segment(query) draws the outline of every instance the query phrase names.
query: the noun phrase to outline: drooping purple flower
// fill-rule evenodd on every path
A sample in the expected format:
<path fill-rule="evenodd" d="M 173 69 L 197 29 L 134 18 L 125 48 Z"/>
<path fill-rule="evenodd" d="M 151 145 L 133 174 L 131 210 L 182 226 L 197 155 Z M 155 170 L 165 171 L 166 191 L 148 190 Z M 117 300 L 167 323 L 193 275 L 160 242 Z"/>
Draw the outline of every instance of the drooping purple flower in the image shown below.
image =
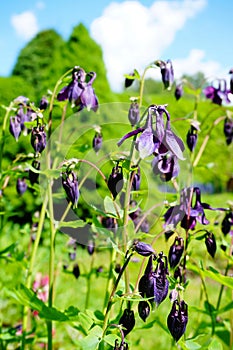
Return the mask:
<path fill-rule="evenodd" d="M 182 299 L 179 303 L 176 299 L 173 303 L 172 308 L 168 316 L 167 321 L 167 325 L 170 332 L 174 340 L 177 342 L 185 332 L 188 321 L 188 306 Z"/>
<path fill-rule="evenodd" d="M 78 202 L 79 197 L 79 193 L 78 182 L 76 174 L 72 171 L 68 170 L 65 172 L 64 172 L 61 174 L 62 178 L 62 184 L 67 196 L 68 200 L 72 203 L 74 207 L 76 207 Z"/>
<path fill-rule="evenodd" d="M 27 189 L 27 184 L 25 178 L 18 178 L 17 181 L 16 185 L 16 189 L 18 193 L 18 194 L 23 195 Z"/>
<path fill-rule="evenodd" d="M 184 250 L 184 243 L 182 238 L 177 236 L 174 241 L 169 250 L 168 259 L 169 263 L 171 268 L 173 268 L 177 266 L 180 260 Z"/>
<path fill-rule="evenodd" d="M 156 63 L 160 68 L 162 79 L 163 85 L 164 83 L 164 88 L 170 90 L 173 84 L 174 80 L 174 72 L 172 63 L 170 59 L 166 60 L 168 61 L 157 61 Z"/>
<path fill-rule="evenodd" d="M 134 311 L 127 308 L 123 311 L 123 313 L 119 321 L 119 326 L 120 324 L 123 328 L 122 329 L 124 336 L 124 337 L 129 333 L 131 332 L 135 325 L 135 320 Z"/>
<path fill-rule="evenodd" d="M 46 134 L 44 128 L 44 126 L 38 125 L 40 126 L 33 127 L 31 134 L 31 144 L 34 149 L 36 153 L 40 153 L 45 149 L 46 145 Z"/>
<path fill-rule="evenodd" d="M 20 118 L 17 116 L 13 116 L 15 117 L 10 117 L 10 123 L 9 130 L 12 135 L 15 139 L 17 142 L 20 135 L 22 130 L 21 129 L 21 125 Z"/>
<path fill-rule="evenodd" d="M 76 106 L 78 111 L 80 111 L 85 107 L 89 110 L 97 111 L 98 107 L 98 100 L 94 92 L 92 85 L 96 77 L 96 73 L 92 72 L 86 73 L 82 68 L 78 67 L 74 67 L 72 74 L 72 81 L 68 85 L 61 89 L 57 96 L 58 101 L 63 101 L 68 100 L 72 103 L 72 107 Z"/>
<path fill-rule="evenodd" d="M 140 112 L 139 105 L 137 101 L 133 101 L 130 106 L 128 113 L 128 119 L 131 125 L 132 126 L 136 126 L 140 119 Z"/>
<path fill-rule="evenodd" d="M 222 208 L 212 208 L 209 204 L 201 202 L 201 192 L 198 187 L 190 188 L 185 188 L 181 190 L 180 199 L 180 203 L 174 206 L 170 207 L 164 215 L 165 223 L 165 227 L 176 227 L 179 222 L 181 223 L 181 227 L 185 229 L 185 230 L 194 229 L 196 225 L 197 221 L 206 226 L 209 222 L 205 216 L 204 209 L 215 210 L 221 210 L 226 211 Z"/>
<path fill-rule="evenodd" d="M 215 85 L 210 85 L 205 88 L 204 88 L 203 92 L 205 95 L 207 99 L 211 99 L 213 103 L 221 106 L 223 102 L 224 103 L 229 103 L 231 102 L 228 95 L 232 92 L 228 89 L 227 90 L 226 80 L 224 79 L 218 79 L 217 82 L 217 87 L 213 86 Z"/>
<path fill-rule="evenodd" d="M 226 144 L 229 145 L 232 143 L 233 139 L 233 119 L 229 116 L 230 117 L 226 117 L 226 119 L 224 121 L 224 129 L 223 129 L 226 140 Z"/>
<path fill-rule="evenodd" d="M 182 97 L 184 93 L 183 89 L 183 85 L 184 84 L 181 83 L 177 84 L 175 90 L 174 95 L 177 101 Z"/>
<path fill-rule="evenodd" d="M 184 149 L 184 145 L 181 139 L 171 130 L 170 119 L 170 115 L 167 110 L 165 105 L 151 105 L 148 109 L 147 117 L 146 122 L 144 128 L 140 127 L 130 132 L 121 138 L 121 139 L 118 143 L 118 147 L 127 139 L 131 137 L 136 135 L 141 134 L 135 141 L 135 145 L 140 155 L 141 159 L 143 159 L 155 153 L 160 154 L 165 154 L 169 151 L 175 156 L 180 159 L 184 160 L 183 153 Z M 167 120 L 165 126 L 163 120 L 164 114 Z M 153 130 L 153 119 L 154 117 L 155 128 Z"/>
<path fill-rule="evenodd" d="M 97 154 L 98 152 L 101 148 L 102 147 L 103 137 L 101 133 L 97 132 L 96 132 L 92 142 L 93 149 L 94 149 Z"/>
<path fill-rule="evenodd" d="M 155 303 L 157 307 L 161 304 L 161 302 L 167 297 L 169 284 L 167 277 L 168 272 L 167 265 L 167 259 L 161 251 L 157 260 L 157 266 L 153 272 L 153 255 L 150 256 L 144 274 L 141 278 L 139 282 L 139 292 L 143 298 L 144 297 L 149 298 L 149 301 L 153 307 L 154 303 Z"/>
<path fill-rule="evenodd" d="M 108 179 L 107 184 L 109 189 L 113 196 L 113 197 L 115 201 L 116 197 L 123 187 L 123 178 L 122 167 L 118 165 L 117 165 L 112 168 L 112 171 Z"/>

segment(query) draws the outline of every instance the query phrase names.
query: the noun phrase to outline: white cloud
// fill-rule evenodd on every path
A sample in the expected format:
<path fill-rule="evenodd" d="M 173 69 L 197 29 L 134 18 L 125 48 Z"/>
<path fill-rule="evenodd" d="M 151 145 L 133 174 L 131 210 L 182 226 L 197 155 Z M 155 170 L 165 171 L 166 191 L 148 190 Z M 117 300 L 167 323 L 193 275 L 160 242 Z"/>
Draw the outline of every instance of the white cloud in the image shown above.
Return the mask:
<path fill-rule="evenodd" d="M 225 77 L 227 72 L 224 70 L 218 62 L 209 60 L 205 60 L 205 52 L 202 50 L 196 49 L 192 49 L 187 57 L 179 59 L 174 59 L 173 62 L 174 69 L 176 77 L 177 78 L 181 77 L 184 74 L 192 75 L 198 72 L 204 72 L 205 76 L 207 80 L 212 80 Z"/>
<path fill-rule="evenodd" d="M 11 19 L 11 23 L 15 30 L 18 36 L 26 40 L 28 40 L 32 38 L 38 31 L 39 30 L 38 26 L 37 19 L 34 13 L 30 11 L 26 11 L 19 14 L 16 14 L 12 15 Z"/>
<path fill-rule="evenodd" d="M 150 8 L 144 6 L 138 1 L 127 1 L 120 3 L 113 2 L 107 6 L 103 12 L 102 16 L 94 20 L 91 26 L 91 35 L 103 48 L 105 62 L 108 72 L 108 77 L 111 85 L 114 90 L 120 90 L 122 85 L 123 74 L 128 73 L 134 68 L 141 69 L 146 65 L 161 57 L 165 49 L 173 42 L 176 32 L 184 27 L 187 20 L 193 17 L 206 6 L 207 0 L 184 0 L 180 1 L 155 1 Z"/>

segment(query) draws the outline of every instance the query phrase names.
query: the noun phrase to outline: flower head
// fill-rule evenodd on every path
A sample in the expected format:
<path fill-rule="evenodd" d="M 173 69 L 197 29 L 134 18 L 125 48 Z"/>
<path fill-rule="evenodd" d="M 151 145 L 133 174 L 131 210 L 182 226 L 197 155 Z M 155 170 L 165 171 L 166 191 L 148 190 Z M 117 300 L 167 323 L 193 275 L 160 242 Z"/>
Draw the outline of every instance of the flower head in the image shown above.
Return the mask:
<path fill-rule="evenodd" d="M 184 243 L 182 238 L 177 236 L 174 241 L 169 250 L 168 258 L 169 262 L 171 268 L 173 268 L 177 266 L 180 260 L 184 250 Z"/>
<path fill-rule="evenodd" d="M 33 128 L 31 134 L 31 144 L 34 149 L 36 153 L 40 153 L 45 149 L 46 145 L 46 134 L 44 130 L 44 126 L 39 126 L 41 125 L 34 127 Z"/>
<path fill-rule="evenodd" d="M 123 313 L 119 321 L 119 325 L 122 325 L 123 329 L 122 329 L 124 336 L 124 337 L 129 333 L 130 333 L 133 328 L 134 328 L 135 324 L 135 320 L 134 311 L 127 308 L 123 311 Z"/>
<path fill-rule="evenodd" d="M 57 96 L 58 101 L 62 101 L 69 100 L 72 105 L 72 107 L 76 106 L 79 112 L 85 107 L 89 110 L 91 109 L 97 112 L 98 106 L 98 100 L 94 92 L 92 85 L 96 77 L 96 73 L 92 72 L 86 73 L 83 68 L 78 67 L 74 67 L 72 74 L 72 81 L 68 85 L 61 89 Z"/>
<path fill-rule="evenodd" d="M 135 126 L 139 121 L 140 117 L 140 112 L 139 105 L 137 101 L 138 100 L 135 100 L 131 102 L 130 107 L 128 113 L 128 119 L 131 125 L 131 126 Z"/>
<path fill-rule="evenodd" d="M 117 165 L 112 168 L 112 171 L 108 179 L 107 184 L 109 189 L 113 196 L 114 200 L 123 187 L 123 178 L 122 167 L 117 164 Z"/>
<path fill-rule="evenodd" d="M 162 79 L 163 85 L 164 83 L 164 88 L 170 90 L 174 81 L 174 72 L 172 63 L 170 59 L 166 61 L 160 61 L 160 60 L 155 63 L 160 67 L 160 68 Z"/>
<path fill-rule="evenodd" d="M 10 123 L 9 130 L 12 135 L 15 139 L 17 142 L 20 135 L 22 130 L 21 127 L 21 121 L 19 117 L 17 116 L 13 116 L 15 117 L 10 117 Z"/>
<path fill-rule="evenodd" d="M 217 87 L 216 87 L 212 85 L 206 87 L 203 91 L 207 99 L 211 99 L 213 103 L 221 106 L 223 102 L 225 103 L 229 103 L 231 102 L 228 96 L 231 92 L 228 88 L 227 90 L 226 81 L 225 79 L 218 79 L 217 82 Z"/>
<path fill-rule="evenodd" d="M 94 149 L 97 154 L 100 149 L 101 149 L 103 140 L 102 134 L 100 132 L 96 132 L 92 142 L 93 149 Z"/>
<path fill-rule="evenodd" d="M 175 90 L 174 95 L 177 101 L 182 97 L 184 93 L 183 89 L 183 85 L 184 84 L 181 83 L 177 84 Z"/>

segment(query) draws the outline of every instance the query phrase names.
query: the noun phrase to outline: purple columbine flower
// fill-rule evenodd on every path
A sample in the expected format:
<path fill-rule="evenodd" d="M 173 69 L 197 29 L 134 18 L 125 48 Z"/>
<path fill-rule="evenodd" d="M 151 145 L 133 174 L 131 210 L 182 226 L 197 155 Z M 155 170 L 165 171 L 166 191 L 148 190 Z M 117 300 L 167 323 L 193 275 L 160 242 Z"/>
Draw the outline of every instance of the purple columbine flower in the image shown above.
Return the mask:
<path fill-rule="evenodd" d="M 18 193 L 18 194 L 23 195 L 27 189 L 27 184 L 25 180 L 25 178 L 18 178 L 17 181 L 16 185 L 16 189 Z"/>
<path fill-rule="evenodd" d="M 153 255 L 150 256 L 144 274 L 141 278 L 139 282 L 139 292 L 143 298 L 144 297 L 148 298 L 152 306 L 156 304 L 157 308 L 161 303 L 167 296 L 168 292 L 169 283 L 167 277 L 168 273 L 167 264 L 167 259 L 161 251 L 157 260 L 157 265 L 155 270 L 153 272 Z"/>
<path fill-rule="evenodd" d="M 61 89 L 57 96 L 58 101 L 63 101 L 68 100 L 72 103 L 72 107 L 76 106 L 79 112 L 85 107 L 89 110 L 91 109 L 96 112 L 98 108 L 98 100 L 94 92 L 92 85 L 96 77 L 96 73 L 92 72 L 86 73 L 82 68 L 78 67 L 74 67 L 72 74 L 72 81 L 68 85 Z"/>
<path fill-rule="evenodd" d="M 153 154 L 165 154 L 169 151 L 175 156 L 180 159 L 184 161 L 183 153 L 184 149 L 184 145 L 182 141 L 171 129 L 170 119 L 170 115 L 166 109 L 167 105 L 151 105 L 148 109 L 147 118 L 144 127 L 140 127 L 124 135 L 118 143 L 118 147 L 127 139 L 131 137 L 136 135 L 141 134 L 136 140 L 135 145 L 140 155 L 141 159 L 143 159 Z M 167 120 L 165 126 L 163 120 L 164 114 Z M 155 130 L 153 127 L 153 121 L 155 125 Z"/>
<path fill-rule="evenodd" d="M 184 249 L 184 242 L 182 238 L 177 236 L 174 241 L 169 250 L 168 258 L 169 262 L 171 268 L 175 268 L 179 263 L 183 253 Z"/>
<path fill-rule="evenodd" d="M 231 232 L 231 227 L 233 227 L 233 211 L 227 211 L 221 224 L 221 230 L 224 235 L 226 235 Z"/>
<path fill-rule="evenodd" d="M 44 126 L 39 125 L 35 127 L 33 127 L 31 134 L 31 144 L 34 149 L 36 153 L 40 153 L 45 149 L 46 145 L 46 134 L 44 130 Z"/>
<path fill-rule="evenodd" d="M 214 210 L 226 210 L 222 208 L 212 208 L 209 204 L 201 202 L 201 191 L 198 187 L 190 188 L 192 187 L 182 189 L 180 197 L 180 204 L 176 205 L 169 208 L 164 215 L 165 223 L 165 227 L 176 227 L 179 222 L 181 223 L 181 227 L 187 230 L 195 228 L 197 221 L 204 225 L 210 224 L 206 217 L 204 211 L 205 209 Z"/>
<path fill-rule="evenodd" d="M 224 103 L 230 103 L 231 101 L 228 96 L 231 92 L 228 88 L 227 90 L 226 81 L 225 79 L 218 79 L 217 81 L 218 83 L 217 87 L 213 86 L 214 85 L 207 86 L 203 91 L 207 99 L 211 99 L 213 103 L 221 106 L 223 102 Z"/>
<path fill-rule="evenodd" d="M 20 135 L 22 130 L 21 127 L 21 122 L 19 117 L 17 116 L 13 116 L 15 117 L 10 117 L 10 123 L 9 130 L 12 135 L 15 139 L 17 142 Z"/>
<path fill-rule="evenodd" d="M 205 235 L 205 243 L 208 253 L 214 258 L 217 248 L 216 241 L 214 234 L 211 232 L 207 231 Z"/>
<path fill-rule="evenodd" d="M 46 110 L 49 104 L 48 99 L 44 96 L 43 96 L 40 101 L 39 106 L 40 109 L 42 110 Z"/>
<path fill-rule="evenodd" d="M 78 202 L 79 197 L 79 193 L 78 182 L 76 174 L 72 171 L 68 170 L 65 172 L 64 172 L 61 174 L 62 178 L 62 184 L 67 196 L 69 201 L 73 204 L 74 207 L 76 207 Z"/>
<path fill-rule="evenodd" d="M 168 316 L 167 321 L 167 325 L 170 332 L 174 340 L 177 342 L 185 332 L 188 320 L 188 306 L 182 299 L 179 303 L 176 299 L 173 303 L 171 311 Z"/>
<path fill-rule="evenodd" d="M 122 325 L 123 329 L 122 329 L 124 336 L 124 337 L 129 333 L 131 332 L 135 325 L 135 320 L 134 311 L 127 308 L 123 311 L 123 313 L 119 321 L 119 325 Z"/>
<path fill-rule="evenodd" d="M 151 255 L 155 255 L 155 252 L 151 245 L 147 244 L 148 243 L 141 242 L 137 240 L 135 240 L 133 244 L 133 250 L 134 250 L 140 255 L 147 257 Z"/>
<path fill-rule="evenodd" d="M 193 125 L 191 125 L 186 137 L 186 141 L 189 149 L 192 153 L 195 148 L 197 143 L 198 134 L 197 133 L 199 129 Z"/>
<path fill-rule="evenodd" d="M 174 80 L 174 72 L 172 63 L 170 59 L 166 60 L 168 61 L 160 61 L 160 60 L 155 63 L 160 67 L 162 79 L 163 85 L 164 83 L 164 88 L 170 90 L 173 84 Z"/>

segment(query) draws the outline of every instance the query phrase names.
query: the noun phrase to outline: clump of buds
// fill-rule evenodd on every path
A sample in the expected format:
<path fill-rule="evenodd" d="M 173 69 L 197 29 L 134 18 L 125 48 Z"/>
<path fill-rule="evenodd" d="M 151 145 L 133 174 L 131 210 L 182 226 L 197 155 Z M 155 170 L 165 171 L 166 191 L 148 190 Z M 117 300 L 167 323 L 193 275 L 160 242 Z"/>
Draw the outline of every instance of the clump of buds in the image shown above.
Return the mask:
<path fill-rule="evenodd" d="M 122 190 L 123 186 L 123 176 L 122 167 L 117 164 L 116 166 L 112 168 L 112 171 L 108 179 L 107 184 L 109 189 L 113 196 L 114 200 L 115 200 L 119 192 Z"/>
<path fill-rule="evenodd" d="M 119 321 L 119 325 L 122 325 L 123 328 L 122 329 L 124 336 L 124 337 L 129 333 L 130 333 L 133 328 L 134 328 L 135 324 L 135 320 L 134 311 L 129 309 L 130 308 L 126 308 L 123 313 Z"/>
<path fill-rule="evenodd" d="M 182 299 L 179 303 L 176 299 L 173 303 L 171 311 L 168 316 L 167 321 L 167 325 L 170 332 L 174 340 L 177 342 L 185 332 L 188 320 L 188 306 Z"/>
<path fill-rule="evenodd" d="M 169 250 L 168 258 L 169 262 L 171 268 L 173 268 L 177 266 L 180 260 L 184 250 L 184 243 L 183 238 L 179 237 L 176 237 L 174 241 Z"/>

